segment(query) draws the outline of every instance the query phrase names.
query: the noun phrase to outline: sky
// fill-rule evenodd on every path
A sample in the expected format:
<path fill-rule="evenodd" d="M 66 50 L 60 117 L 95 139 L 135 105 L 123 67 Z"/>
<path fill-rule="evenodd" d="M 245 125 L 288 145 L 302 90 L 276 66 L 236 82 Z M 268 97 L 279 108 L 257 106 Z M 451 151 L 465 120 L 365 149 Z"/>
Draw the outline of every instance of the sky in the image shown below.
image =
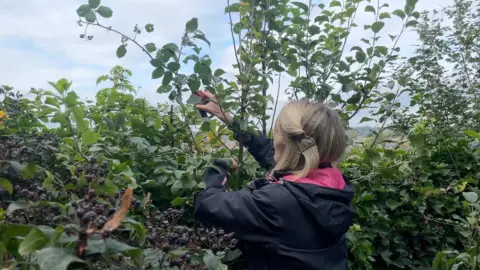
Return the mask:
<path fill-rule="evenodd" d="M 121 44 L 119 35 L 97 28 L 90 27 L 88 34 L 95 36 L 90 42 L 78 37 L 83 33 L 83 28 L 77 25 L 76 9 L 88 0 L 0 0 L 0 17 L 4 21 L 0 30 L 0 85 L 10 85 L 23 92 L 27 92 L 32 87 L 52 90 L 47 82 L 65 78 L 73 81 L 72 89 L 85 98 L 92 98 L 102 85 L 96 86 L 96 80 L 100 75 L 107 74 L 113 66 L 120 65 L 131 70 L 133 74 L 131 80 L 133 85 L 140 88 L 138 96 L 144 97 L 153 104 L 167 102 L 167 96 L 155 93 L 161 81 L 151 79 L 152 68 L 145 54 L 132 44 L 128 48 L 128 53 L 124 58 L 118 59 L 115 54 L 116 49 Z M 220 68 L 232 73 L 235 59 L 227 16 L 224 12 L 227 0 L 102 0 L 102 4 L 113 9 L 113 17 L 107 20 L 103 19 L 102 23 L 130 35 L 133 31 L 135 24 L 142 25 L 149 23 L 155 24 L 155 32 L 141 34 L 136 40 L 141 44 L 152 42 L 161 45 L 171 42 L 179 43 L 186 22 L 196 16 L 199 22 L 199 29 L 203 31 L 211 42 L 211 47 L 205 46 L 201 52 L 210 54 L 213 61 L 213 69 Z M 359 44 L 361 38 L 371 37 L 371 31 L 364 30 L 362 25 L 372 23 L 374 13 L 359 12 L 355 21 L 360 26 L 353 29 L 347 45 L 347 53 L 351 46 Z M 416 33 L 408 30 L 398 44 L 401 49 L 401 55 L 407 57 L 413 54 L 417 38 Z M 385 25 L 383 38 L 379 40 L 379 44 L 389 46 L 393 45 L 386 34 L 398 34 L 401 26 L 400 19 L 394 16 Z M 452 4 L 453 0 L 438 0 L 434 1 L 418 0 L 417 11 L 438 9 Z M 388 12 L 405 6 L 405 0 L 380 0 L 380 4 L 389 3 Z M 289 77 L 283 77 L 280 83 L 281 93 L 278 104 L 287 103 L 287 97 L 283 92 L 289 82 Z M 357 122 L 369 112 L 362 111 L 352 122 Z M 268 90 L 274 96 L 278 86 L 276 82 Z M 328 1 L 317 1 L 313 3 L 325 2 L 328 6 Z"/>

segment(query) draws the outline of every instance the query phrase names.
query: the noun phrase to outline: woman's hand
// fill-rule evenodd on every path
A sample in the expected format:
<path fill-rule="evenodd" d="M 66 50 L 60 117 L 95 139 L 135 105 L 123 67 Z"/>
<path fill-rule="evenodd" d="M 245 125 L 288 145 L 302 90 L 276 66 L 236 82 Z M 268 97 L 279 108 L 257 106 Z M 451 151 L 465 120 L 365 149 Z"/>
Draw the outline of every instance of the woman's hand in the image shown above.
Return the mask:
<path fill-rule="evenodd" d="M 207 104 L 198 104 L 194 106 L 198 109 L 214 115 L 224 122 L 225 123 L 230 124 L 233 122 L 233 118 L 231 114 L 224 111 L 223 112 L 219 105 L 217 98 L 211 93 L 207 91 L 204 91 L 204 95 L 210 100 Z"/>

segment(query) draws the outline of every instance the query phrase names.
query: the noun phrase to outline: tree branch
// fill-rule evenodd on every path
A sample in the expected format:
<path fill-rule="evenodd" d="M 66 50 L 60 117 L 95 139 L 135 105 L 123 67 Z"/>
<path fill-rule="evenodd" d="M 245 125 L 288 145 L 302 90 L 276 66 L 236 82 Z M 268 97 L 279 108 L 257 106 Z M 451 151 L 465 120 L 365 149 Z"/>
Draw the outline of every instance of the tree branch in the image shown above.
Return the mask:
<path fill-rule="evenodd" d="M 88 25 L 92 25 L 97 26 L 116 33 L 120 35 L 130 41 L 134 43 L 144 51 L 148 56 L 151 60 L 155 59 L 144 47 L 135 40 L 117 30 L 116 30 L 111 27 L 107 27 L 97 22 L 95 23 L 90 23 L 85 21 L 81 21 L 82 23 L 86 23 L 88 27 Z"/>

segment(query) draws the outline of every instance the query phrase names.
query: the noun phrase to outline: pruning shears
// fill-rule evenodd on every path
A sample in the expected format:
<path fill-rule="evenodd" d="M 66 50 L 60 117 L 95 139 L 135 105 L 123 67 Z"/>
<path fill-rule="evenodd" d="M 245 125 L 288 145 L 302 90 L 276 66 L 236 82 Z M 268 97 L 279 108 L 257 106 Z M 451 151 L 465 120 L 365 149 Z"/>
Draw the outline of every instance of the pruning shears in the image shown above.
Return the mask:
<path fill-rule="evenodd" d="M 210 101 L 209 100 L 207 96 L 205 95 L 203 91 L 198 91 L 194 93 L 191 95 L 198 96 L 201 98 L 201 104 L 205 105 L 206 104 Z M 199 112 L 202 118 L 204 118 L 208 117 L 207 112 L 203 110 L 199 109 Z"/>

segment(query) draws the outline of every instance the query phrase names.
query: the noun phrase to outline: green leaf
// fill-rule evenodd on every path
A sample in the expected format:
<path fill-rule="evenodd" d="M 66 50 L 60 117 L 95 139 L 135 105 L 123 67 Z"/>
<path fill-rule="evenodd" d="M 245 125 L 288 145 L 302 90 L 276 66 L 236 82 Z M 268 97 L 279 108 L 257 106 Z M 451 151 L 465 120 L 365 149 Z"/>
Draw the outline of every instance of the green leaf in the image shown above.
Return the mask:
<path fill-rule="evenodd" d="M 97 133 L 89 130 L 84 130 L 86 131 L 82 132 L 82 140 L 83 144 L 88 146 L 89 145 L 96 143 L 100 137 L 101 136 Z"/>
<path fill-rule="evenodd" d="M 143 254 L 141 250 L 139 248 L 133 247 L 110 238 L 106 238 L 105 241 L 106 247 L 109 253 L 114 254 L 122 253 L 127 255 L 131 257 L 133 259 L 137 266 L 139 266 L 143 264 Z"/>
<path fill-rule="evenodd" d="M 410 134 L 408 137 L 409 140 L 411 145 L 414 147 L 422 147 L 424 144 L 424 136 L 421 134 Z"/>
<path fill-rule="evenodd" d="M 194 65 L 194 72 L 198 74 L 200 78 L 210 78 L 211 74 L 211 68 L 207 65 L 199 62 Z"/>
<path fill-rule="evenodd" d="M 240 10 L 240 3 L 235 3 L 231 4 L 232 5 L 226 7 L 225 9 L 225 13 L 235 12 L 239 12 Z"/>
<path fill-rule="evenodd" d="M 88 4 L 90 8 L 95 9 L 99 7 L 101 1 L 99 0 L 89 0 L 88 3 L 90 4 Z"/>
<path fill-rule="evenodd" d="M 376 10 L 375 9 L 372 5 L 369 5 L 365 7 L 365 12 L 371 12 L 375 14 L 376 14 Z"/>
<path fill-rule="evenodd" d="M 375 49 L 377 51 L 381 54 L 386 56 L 387 54 L 388 56 L 388 48 L 385 46 L 376 46 Z"/>
<path fill-rule="evenodd" d="M 349 66 L 346 62 L 342 60 L 342 61 L 339 62 L 339 71 L 347 71 L 349 70 Z"/>
<path fill-rule="evenodd" d="M 187 83 L 189 87 L 192 92 L 197 92 L 199 89 L 201 85 L 201 83 L 196 74 L 191 74 L 188 79 L 187 82 Z"/>
<path fill-rule="evenodd" d="M 272 61 L 269 65 L 269 67 L 277 72 L 282 72 L 286 70 L 280 65 L 279 61 Z"/>
<path fill-rule="evenodd" d="M 355 55 L 356 60 L 360 63 L 363 63 L 366 59 L 366 54 L 362 51 L 357 51 Z"/>
<path fill-rule="evenodd" d="M 16 224 L 4 224 L 0 223 L 0 232 L 3 234 L 0 234 L 0 238 L 2 242 L 0 244 L 0 251 L 1 253 L 2 244 L 6 246 L 8 245 L 10 240 L 17 237 L 23 237 L 27 235 L 30 231 L 32 228 L 31 226 Z M 7 210 L 7 216 L 8 214 L 8 208 Z"/>
<path fill-rule="evenodd" d="M 158 59 L 154 59 L 150 61 L 150 64 L 153 66 L 158 68 L 161 67 L 163 68 L 164 64 L 164 62 L 162 60 Z"/>
<path fill-rule="evenodd" d="M 148 43 L 144 45 L 146 50 L 151 53 L 157 50 L 156 45 L 153 43 Z"/>
<path fill-rule="evenodd" d="M 157 79 L 162 77 L 163 76 L 165 71 L 163 67 L 157 67 L 152 73 L 152 79 Z"/>
<path fill-rule="evenodd" d="M 335 0 L 330 2 L 330 7 L 342 6 L 340 5 L 342 4 L 338 1 Z"/>
<path fill-rule="evenodd" d="M 465 133 L 467 136 L 475 138 L 479 140 L 480 140 L 480 133 L 477 132 L 473 130 L 466 130 Z"/>
<path fill-rule="evenodd" d="M 195 63 L 198 63 L 200 60 L 198 56 L 193 54 L 191 54 L 184 58 L 183 62 L 186 64 L 191 60 L 192 61 Z"/>
<path fill-rule="evenodd" d="M 380 13 L 379 17 L 380 19 L 391 18 L 390 13 L 386 12 L 381 12 L 383 13 Z"/>
<path fill-rule="evenodd" d="M 25 209 L 24 208 L 24 203 L 22 202 L 11 202 L 6 211 L 6 214 L 9 215 L 16 211 L 17 210 Z"/>
<path fill-rule="evenodd" d="M 45 248 L 41 250 L 36 252 L 36 257 L 39 269 L 42 270 L 62 270 L 69 269 L 69 266 L 74 263 L 79 264 L 85 264 L 85 262 L 79 258 L 74 255 L 73 249 L 61 248 L 52 247 L 50 248 Z"/>
<path fill-rule="evenodd" d="M 0 188 L 2 188 L 8 192 L 10 193 L 8 194 L 12 194 L 13 190 L 13 187 L 9 180 L 8 180 L 4 178 L 0 178 Z"/>
<path fill-rule="evenodd" d="M 100 6 L 97 10 L 98 14 L 104 18 L 111 18 L 113 14 L 112 8 L 111 10 L 109 7 L 104 6 Z"/>
<path fill-rule="evenodd" d="M 45 104 L 51 105 L 57 107 L 55 108 L 60 108 L 60 104 L 57 99 L 56 99 L 52 97 L 46 97 L 45 102 Z"/>
<path fill-rule="evenodd" d="M 227 268 L 226 266 L 222 264 L 220 258 L 218 257 L 210 251 L 209 251 L 204 255 L 203 260 L 207 269 L 210 270 L 221 270 L 225 269 L 226 270 Z"/>
<path fill-rule="evenodd" d="M 413 12 L 412 11 L 411 16 L 414 17 L 415 19 L 419 19 L 420 17 L 420 13 L 417 11 Z"/>
<path fill-rule="evenodd" d="M 222 69 L 218 69 L 214 72 L 214 76 L 217 77 L 219 77 L 225 74 L 226 72 Z"/>
<path fill-rule="evenodd" d="M 378 21 L 372 24 L 371 28 L 374 33 L 378 33 L 385 25 L 386 24 L 382 21 Z"/>
<path fill-rule="evenodd" d="M 321 16 L 317 16 L 315 19 L 315 22 L 320 22 L 318 23 L 327 22 L 329 21 L 329 17 L 325 15 L 319 15 Z"/>
<path fill-rule="evenodd" d="M 187 101 L 187 104 L 189 104 L 193 105 L 198 104 L 202 102 L 202 98 L 201 97 L 196 95 L 192 95 Z"/>
<path fill-rule="evenodd" d="M 90 23 L 94 23 L 97 19 L 95 13 L 93 11 L 89 11 L 85 13 L 85 20 Z"/>
<path fill-rule="evenodd" d="M 400 206 L 400 202 L 396 201 L 397 200 L 388 199 L 385 203 L 388 208 L 393 211 L 399 207 Z"/>
<path fill-rule="evenodd" d="M 413 27 L 417 25 L 418 25 L 418 21 L 416 20 L 411 20 L 407 22 L 406 27 Z"/>
<path fill-rule="evenodd" d="M 236 249 L 228 251 L 225 255 L 221 260 L 222 263 L 229 265 L 240 259 L 242 259 L 241 258 L 243 254 L 241 250 L 237 248 Z"/>
<path fill-rule="evenodd" d="M 154 25 L 149 23 L 150 24 L 145 25 L 145 30 L 149 33 L 153 32 L 154 30 Z"/>
<path fill-rule="evenodd" d="M 37 176 L 37 165 L 35 163 L 31 162 L 24 167 L 23 173 L 22 173 L 24 177 L 28 179 L 33 178 L 36 174 Z"/>
<path fill-rule="evenodd" d="M 321 33 L 320 27 L 319 27 L 316 25 L 311 25 L 308 30 L 310 35 L 315 35 Z"/>
<path fill-rule="evenodd" d="M 171 205 L 174 207 L 182 205 L 186 202 L 186 199 L 181 197 L 176 197 L 175 199 L 171 201 Z"/>
<path fill-rule="evenodd" d="M 361 100 L 362 94 L 363 93 L 358 92 L 356 93 L 346 101 L 349 104 L 356 104 Z"/>
<path fill-rule="evenodd" d="M 78 106 L 75 106 L 71 108 L 73 116 L 73 117 L 75 120 L 78 131 L 81 132 L 87 129 L 88 128 L 88 124 L 85 121 L 85 114 L 82 108 Z"/>
<path fill-rule="evenodd" d="M 468 202 L 473 203 L 477 202 L 479 197 L 477 193 L 473 192 L 463 192 L 462 194 L 463 196 Z"/>
<path fill-rule="evenodd" d="M 36 228 L 32 229 L 29 233 L 20 244 L 18 251 L 20 255 L 25 256 L 29 255 L 38 250 L 43 248 L 44 247 L 48 244 L 50 240 L 48 236 L 43 233 L 43 232 Z"/>
<path fill-rule="evenodd" d="M 377 164 L 381 161 L 381 157 L 379 153 L 374 149 L 369 149 L 366 151 L 366 155 L 372 164 Z"/>
<path fill-rule="evenodd" d="M 363 49 L 361 47 L 357 46 L 353 46 L 351 49 L 351 51 L 355 50 L 358 51 L 362 51 L 363 53 Z"/>
<path fill-rule="evenodd" d="M 206 35 L 200 34 L 196 34 L 192 37 L 195 39 L 199 39 L 205 42 L 210 46 L 211 46 L 211 44 L 209 40 L 204 36 Z"/>
<path fill-rule="evenodd" d="M 198 28 L 198 19 L 196 18 L 192 18 L 191 20 L 186 23 L 186 31 L 189 32 L 193 32 L 197 30 Z"/>
<path fill-rule="evenodd" d="M 360 121 L 360 123 L 367 122 L 374 120 L 374 119 L 367 117 L 363 117 Z"/>
<path fill-rule="evenodd" d="M 294 77 L 297 76 L 298 70 L 297 72 L 298 68 L 298 64 L 294 63 L 293 63 L 288 66 L 288 69 L 287 73 L 292 76 Z"/>
<path fill-rule="evenodd" d="M 118 58 L 121 58 L 125 56 L 127 52 L 126 47 L 127 46 L 123 44 L 121 45 L 117 48 L 116 54 Z"/>
<path fill-rule="evenodd" d="M 418 1 L 419 0 L 406 0 L 406 6 L 409 6 L 413 8 L 415 7 Z"/>
<path fill-rule="evenodd" d="M 68 92 L 68 93 L 65 99 L 64 100 L 65 104 L 69 107 L 75 106 L 78 102 L 79 97 L 78 96 L 75 92 L 71 91 L 73 92 Z"/>
<path fill-rule="evenodd" d="M 17 173 L 22 174 L 23 174 L 24 169 L 25 171 L 25 166 L 22 164 L 16 161 L 9 161 L 10 166 L 12 166 L 15 170 Z"/>
<path fill-rule="evenodd" d="M 178 62 L 171 62 L 167 64 L 167 68 L 173 72 L 175 72 L 179 70 L 181 66 L 180 65 Z"/>
<path fill-rule="evenodd" d="M 306 13 L 308 13 L 309 8 L 308 5 L 304 4 L 306 3 L 298 2 L 290 2 L 294 5 L 300 8 Z"/>
<path fill-rule="evenodd" d="M 53 175 L 50 171 L 46 170 L 44 170 L 46 176 L 43 182 L 43 186 L 47 188 L 47 190 L 54 190 L 54 184 L 53 186 L 54 179 Z"/>
<path fill-rule="evenodd" d="M 169 44 L 165 44 L 162 48 L 162 49 L 171 51 L 174 55 L 175 54 L 179 52 L 179 47 L 174 43 L 167 43 Z"/>
<path fill-rule="evenodd" d="M 85 4 L 83 5 L 82 5 L 76 10 L 77 14 L 81 17 L 85 17 L 85 16 L 87 12 L 91 12 L 91 9 L 89 5 Z"/>
<path fill-rule="evenodd" d="M 326 22 L 330 21 L 330 20 L 327 15 L 321 15 L 315 18 L 315 22 L 319 23 Z"/>
<path fill-rule="evenodd" d="M 168 72 L 165 72 L 162 82 L 163 87 L 164 86 L 169 85 L 173 78 L 173 73 L 170 71 L 166 71 Z"/>
<path fill-rule="evenodd" d="M 404 16 L 406 16 L 404 11 L 400 9 L 397 9 L 395 10 L 391 13 L 403 19 L 406 17 Z"/>
<path fill-rule="evenodd" d="M 145 228 L 141 223 L 134 220 L 130 218 L 126 217 L 122 222 L 126 227 L 131 227 L 138 238 L 140 242 L 140 245 L 143 245 L 144 241 L 145 241 L 146 235 L 147 232 Z"/>

